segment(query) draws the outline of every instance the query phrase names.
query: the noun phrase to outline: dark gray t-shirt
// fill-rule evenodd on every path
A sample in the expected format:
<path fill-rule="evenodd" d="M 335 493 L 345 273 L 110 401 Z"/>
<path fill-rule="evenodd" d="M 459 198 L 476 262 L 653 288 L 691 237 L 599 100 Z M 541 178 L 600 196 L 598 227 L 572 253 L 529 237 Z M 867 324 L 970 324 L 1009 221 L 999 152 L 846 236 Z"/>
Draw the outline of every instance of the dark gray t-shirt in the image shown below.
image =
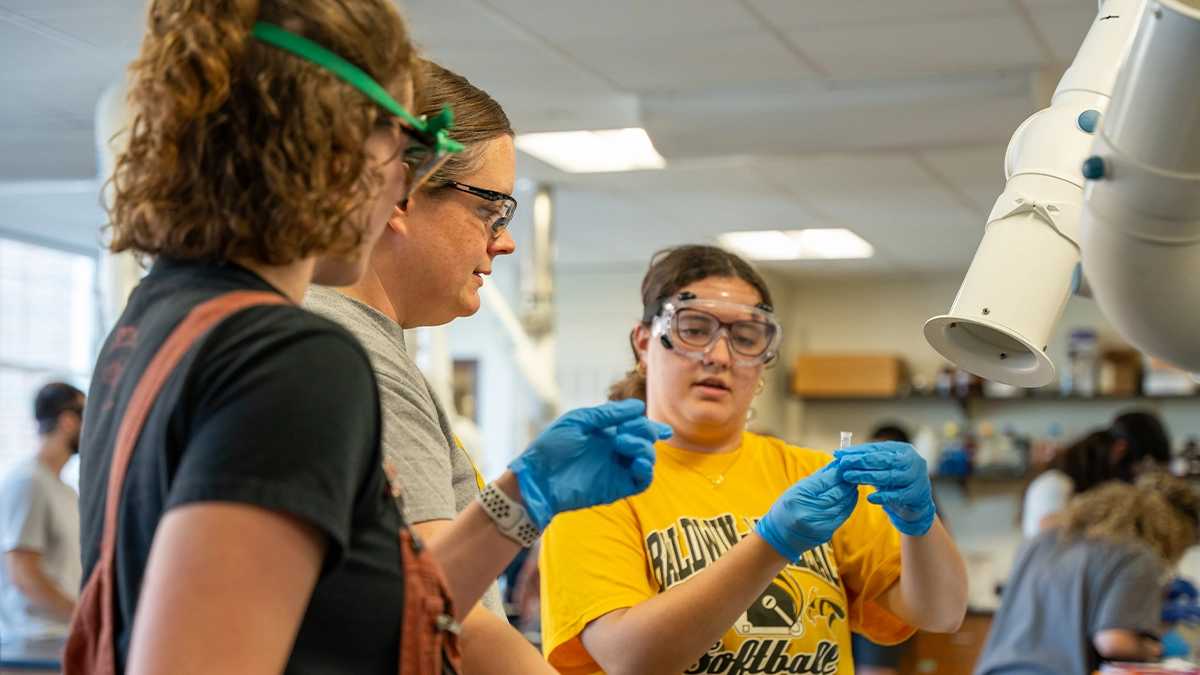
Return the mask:
<path fill-rule="evenodd" d="M 372 307 L 328 287 L 311 285 L 306 295 L 303 307 L 341 325 L 357 338 L 369 355 L 378 382 L 382 417 L 382 451 L 385 458 L 394 464 L 405 492 L 404 507 L 406 520 L 413 523 L 453 518 L 480 493 L 478 475 L 469 457 L 456 441 L 449 417 L 427 380 L 407 353 L 402 329 L 395 321 Z M 482 599 L 484 605 L 499 616 L 505 617 L 497 588 L 494 583 Z"/>
<path fill-rule="evenodd" d="M 1032 539 L 1020 550 L 986 643 L 975 669 L 975 675 L 1021 674 L 1030 673 L 1053 675 L 1088 675 L 1098 670 L 1101 659 L 1091 640 L 1098 632 L 1111 629 L 1122 629 L 1158 637 L 1161 610 L 1160 563 L 1150 547 L 1137 543 L 1116 543 L 1098 540 L 1078 540 L 1062 546 L 1060 529 L 1053 528 Z"/>

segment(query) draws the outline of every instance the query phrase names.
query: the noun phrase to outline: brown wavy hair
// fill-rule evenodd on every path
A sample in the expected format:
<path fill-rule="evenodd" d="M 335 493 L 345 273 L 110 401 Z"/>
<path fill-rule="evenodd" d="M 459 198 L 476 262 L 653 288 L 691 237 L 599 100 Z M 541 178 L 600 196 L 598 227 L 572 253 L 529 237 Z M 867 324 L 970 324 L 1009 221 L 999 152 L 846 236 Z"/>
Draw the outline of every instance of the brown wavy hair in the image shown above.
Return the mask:
<path fill-rule="evenodd" d="M 463 152 L 453 154 L 433 175 L 424 187 L 429 191 L 436 191 L 446 181 L 455 180 L 480 169 L 484 163 L 485 142 L 499 137 L 516 135 L 511 123 L 501 106 L 483 90 L 473 85 L 464 77 L 432 61 L 419 59 L 424 87 L 423 105 L 417 109 L 430 119 L 440 113 L 444 105 L 450 105 L 454 115 L 454 126 L 450 131 L 450 137 L 466 146 Z"/>
<path fill-rule="evenodd" d="M 1200 498 L 1185 481 L 1157 472 L 1142 477 L 1133 485 L 1115 481 L 1106 483 L 1075 498 L 1063 515 L 1064 542 L 1083 539 L 1106 540 L 1116 542 L 1141 542 L 1150 546 L 1166 567 L 1177 563 L 1188 548 L 1197 543 L 1200 520 Z"/>
<path fill-rule="evenodd" d="M 741 279 L 755 288 L 766 305 L 773 305 L 770 291 L 764 279 L 748 262 L 736 255 L 718 247 L 699 245 L 687 245 L 657 251 L 642 282 L 643 315 L 640 324 L 648 329 L 666 299 L 692 283 L 714 277 Z M 608 399 L 614 401 L 635 398 L 646 401 L 646 380 L 636 370 L 640 361 L 632 333 L 630 341 L 636 367 L 609 388 Z"/>
<path fill-rule="evenodd" d="M 353 252 L 363 239 L 367 223 L 355 206 L 366 203 L 380 181 L 378 172 L 369 168 L 362 148 L 368 135 L 391 118 L 359 91 L 316 64 L 249 36 L 256 20 L 271 23 L 308 38 L 353 63 L 403 101 L 410 85 L 420 94 L 416 55 L 403 20 L 387 0 L 155 0 L 149 9 L 147 34 L 131 72 L 128 100 L 133 117 L 128 148 L 118 157 L 112 181 L 114 198 L 110 210 L 111 250 L 213 262 L 245 257 L 269 265 L 286 264 L 313 254 L 343 257 Z"/>

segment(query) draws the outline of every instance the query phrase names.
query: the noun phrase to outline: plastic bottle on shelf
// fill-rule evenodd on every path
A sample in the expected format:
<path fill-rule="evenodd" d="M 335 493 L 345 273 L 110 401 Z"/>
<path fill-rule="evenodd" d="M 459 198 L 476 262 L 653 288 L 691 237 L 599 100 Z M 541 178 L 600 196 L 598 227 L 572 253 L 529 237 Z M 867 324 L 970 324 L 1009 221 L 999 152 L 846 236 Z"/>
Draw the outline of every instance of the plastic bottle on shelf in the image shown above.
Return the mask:
<path fill-rule="evenodd" d="M 1098 348 L 1097 335 L 1094 330 L 1081 328 L 1072 331 L 1069 338 L 1068 352 L 1070 376 L 1072 381 L 1071 391 L 1062 393 L 1066 395 L 1072 394 L 1083 397 L 1094 397 L 1097 392 L 1097 370 Z"/>
<path fill-rule="evenodd" d="M 997 437 L 995 433 L 995 427 L 993 423 L 986 421 L 979 424 L 979 430 L 978 445 L 974 460 L 975 468 L 980 472 L 989 472 L 998 468 L 1001 462 L 998 453 Z"/>
<path fill-rule="evenodd" d="M 929 424 L 923 424 L 918 429 L 913 439 L 913 444 L 916 451 L 927 462 L 927 469 L 930 475 L 937 475 L 941 456 L 937 434 Z"/>
<path fill-rule="evenodd" d="M 954 422 L 946 422 L 943 428 L 943 439 L 941 449 L 941 460 L 939 464 L 939 475 L 957 478 L 963 478 L 970 474 L 970 459 L 966 449 L 959 435 L 959 425 Z"/>
<path fill-rule="evenodd" d="M 939 397 L 947 398 L 952 395 L 954 388 L 954 370 L 946 365 L 939 373 L 936 380 L 936 390 Z"/>
<path fill-rule="evenodd" d="M 1011 443 L 1014 456 L 1014 465 L 1018 475 L 1026 473 L 1034 463 L 1032 458 L 1031 441 L 1029 437 L 1019 435 L 1014 426 L 1010 425 L 1005 428 L 1003 435 Z"/>

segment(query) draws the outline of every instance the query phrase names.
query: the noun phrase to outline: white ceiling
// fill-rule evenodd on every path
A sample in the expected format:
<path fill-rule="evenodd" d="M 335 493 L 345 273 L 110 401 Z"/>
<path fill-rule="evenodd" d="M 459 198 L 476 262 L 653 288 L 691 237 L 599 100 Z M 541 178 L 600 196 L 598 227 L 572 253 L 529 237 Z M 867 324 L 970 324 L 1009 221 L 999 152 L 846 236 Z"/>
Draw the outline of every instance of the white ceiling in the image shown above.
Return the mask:
<path fill-rule="evenodd" d="M 944 274 L 964 271 L 982 234 L 982 222 L 1003 186 L 1002 161 L 1007 138 L 1023 119 L 1044 104 L 1044 82 L 1068 65 L 1096 13 L 1094 0 L 510 0 L 407 0 L 402 7 L 427 54 L 486 89 L 505 106 L 520 131 L 645 126 L 669 165 L 666 170 L 572 177 L 526 156 L 519 159 L 519 175 L 557 185 L 560 267 L 642 266 L 652 249 L 687 241 L 710 241 L 719 231 L 817 226 L 850 227 L 876 246 L 875 260 L 776 265 L 791 274 Z M 144 24 L 141 0 L 0 0 L 0 230 L 28 238 L 92 247 L 104 218 L 95 196 L 95 179 L 93 113 L 97 97 L 136 53 Z"/>

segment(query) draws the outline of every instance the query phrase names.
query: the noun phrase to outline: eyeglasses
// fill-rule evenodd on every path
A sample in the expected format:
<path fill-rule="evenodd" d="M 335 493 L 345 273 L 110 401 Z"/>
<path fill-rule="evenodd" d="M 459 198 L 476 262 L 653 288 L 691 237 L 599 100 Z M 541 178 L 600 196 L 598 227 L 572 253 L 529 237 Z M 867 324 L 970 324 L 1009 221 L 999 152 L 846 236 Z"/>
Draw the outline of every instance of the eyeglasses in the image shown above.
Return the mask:
<path fill-rule="evenodd" d="M 444 106 L 441 113 L 431 119 L 417 118 L 410 114 L 376 81 L 360 69 L 334 53 L 307 39 L 272 24 L 257 22 L 252 31 L 253 37 L 312 62 L 329 71 L 361 92 L 397 119 L 397 123 L 411 141 L 403 157 L 408 169 L 407 173 L 408 195 L 425 183 L 448 159 L 451 153 L 462 152 L 464 146 L 450 138 L 448 131 L 453 125 L 453 115 L 449 106 Z"/>
<path fill-rule="evenodd" d="M 509 194 L 452 181 L 445 181 L 441 184 L 447 187 L 479 197 L 490 203 L 501 202 L 499 210 L 483 209 L 481 215 L 493 238 L 499 237 L 510 221 L 517 207 L 517 201 Z"/>
<path fill-rule="evenodd" d="M 660 339 L 666 348 L 675 349 L 692 358 L 703 359 L 724 335 L 735 363 L 742 366 L 756 366 L 770 361 L 777 354 L 782 338 L 782 324 L 772 313 L 763 309 L 730 302 L 684 298 L 675 302 L 663 304 L 659 314 L 653 318 L 651 329 L 653 336 Z M 726 322 L 707 310 L 722 309 L 751 314 L 753 318 Z"/>

